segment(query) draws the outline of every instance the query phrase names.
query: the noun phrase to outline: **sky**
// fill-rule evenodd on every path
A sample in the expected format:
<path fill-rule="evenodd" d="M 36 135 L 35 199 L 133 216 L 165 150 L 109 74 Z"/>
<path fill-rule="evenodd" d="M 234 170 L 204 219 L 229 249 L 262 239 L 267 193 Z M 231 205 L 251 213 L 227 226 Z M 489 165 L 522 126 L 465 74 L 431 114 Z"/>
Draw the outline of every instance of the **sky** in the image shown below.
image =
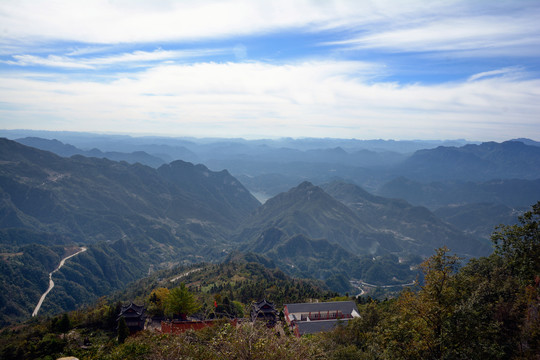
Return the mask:
<path fill-rule="evenodd" d="M 270 0 L 171 1 L 129 0 L 0 0 L 0 128 L 174 136 L 266 138 L 293 137 L 317 137 L 375 139 L 465 139 L 479 141 L 501 141 L 521 137 L 540 140 L 540 0 L 472 0 L 425 1 L 405 0 Z"/>

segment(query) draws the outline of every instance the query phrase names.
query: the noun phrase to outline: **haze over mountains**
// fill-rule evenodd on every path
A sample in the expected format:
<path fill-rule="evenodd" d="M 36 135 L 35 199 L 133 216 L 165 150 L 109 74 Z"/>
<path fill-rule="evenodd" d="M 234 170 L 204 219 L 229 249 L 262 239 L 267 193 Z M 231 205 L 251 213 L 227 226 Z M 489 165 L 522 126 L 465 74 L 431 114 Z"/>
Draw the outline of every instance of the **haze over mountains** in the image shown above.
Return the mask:
<path fill-rule="evenodd" d="M 63 132 L 1 130 L 0 135 L 43 150 L 51 151 L 61 156 L 81 155 L 107 158 L 118 161 L 137 162 L 154 167 L 179 159 L 194 163 L 201 163 L 213 170 L 228 170 L 253 192 L 263 193 L 268 197 L 290 189 L 305 180 L 320 184 L 339 178 L 359 185 L 371 192 L 377 192 L 386 183 L 400 177 L 424 183 L 436 181 L 449 182 L 459 182 L 464 181 L 483 182 L 495 179 L 521 179 L 534 180 L 540 178 L 540 143 L 526 139 L 496 143 L 479 143 L 462 140 L 446 141 L 407 141 L 339 139 L 288 139 L 264 140 L 171 138 L 145 137 L 134 138 L 126 136 Z M 520 202 L 519 206 L 529 206 Z"/>
<path fill-rule="evenodd" d="M 1 275 L 8 291 L 0 296 L 3 322 L 28 316 L 47 283 L 47 276 L 61 256 L 77 245 L 89 246 L 89 250 L 58 272 L 58 286 L 43 306 L 43 312 L 53 312 L 74 307 L 116 289 L 159 268 L 202 261 L 222 261 L 232 250 L 250 251 L 264 256 L 290 275 L 322 279 L 331 289 L 342 292 L 351 290 L 349 280 L 358 279 L 383 284 L 408 282 L 416 276 L 413 266 L 443 244 L 465 257 L 490 254 L 489 234 L 499 222 L 513 223 L 521 212 L 540 199 L 540 147 L 534 141 L 495 143 L 371 141 L 324 139 L 274 140 L 137 138 L 88 134 L 4 131 L 0 134 L 17 140 L 0 139 L 0 219 Z"/>

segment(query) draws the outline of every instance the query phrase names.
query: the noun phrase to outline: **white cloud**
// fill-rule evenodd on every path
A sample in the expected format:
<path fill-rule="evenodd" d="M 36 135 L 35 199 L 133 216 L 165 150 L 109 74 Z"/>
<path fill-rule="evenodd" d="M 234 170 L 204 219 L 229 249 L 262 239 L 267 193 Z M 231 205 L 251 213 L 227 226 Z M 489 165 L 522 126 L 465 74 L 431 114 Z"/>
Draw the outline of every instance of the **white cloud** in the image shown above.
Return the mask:
<path fill-rule="evenodd" d="M 5 0 L 0 3 L 0 42 L 5 47 L 11 47 L 18 43 L 34 44 L 49 41 L 70 41 L 94 44 L 114 44 L 186 41 L 198 41 L 211 38 L 230 38 L 238 36 L 297 29 L 315 31 L 333 28 L 345 30 L 344 40 L 333 43 L 355 48 L 376 48 L 394 51 L 459 51 L 516 47 L 537 55 L 535 48 L 539 48 L 539 26 L 540 6 L 534 1 L 507 1 L 503 2 L 454 0 L 446 1 L 430 1 L 414 0 L 405 2 L 394 0 L 361 1 L 347 0 L 320 1 L 312 0 L 284 0 L 262 1 L 240 0 L 135 1 L 131 0 L 108 1 L 104 0 Z"/>
<path fill-rule="evenodd" d="M 33 65 L 37 65 L 53 67 L 73 68 L 84 69 L 89 69 L 93 67 L 90 65 L 74 61 L 67 57 L 52 55 L 45 57 L 36 56 L 32 55 L 14 55 L 13 57 L 16 61 L 9 60 L 3 62 L 10 65 L 26 66 Z"/>
<path fill-rule="evenodd" d="M 510 76 L 515 78 L 524 76 L 524 70 L 520 67 L 508 67 L 506 68 L 498 69 L 490 71 L 483 72 L 473 75 L 469 77 L 468 81 L 474 81 L 480 79 L 497 76 Z"/>
<path fill-rule="evenodd" d="M 540 5 L 537 1 L 477 1 L 455 0 L 428 1 L 286 0 L 262 1 L 222 0 L 149 1 L 137 0 L 1 0 L 0 5 L 0 50 L 2 70 L 0 74 L 0 126 L 6 128 L 42 128 L 61 130 L 125 131 L 204 136 L 245 136 L 264 135 L 413 138 L 463 138 L 500 140 L 525 135 L 540 139 L 538 124 L 540 85 L 525 72 L 530 59 L 521 64 L 507 59 L 540 55 Z M 460 68 L 458 72 L 469 79 L 434 85 L 381 82 L 387 71 L 383 66 L 355 61 L 338 61 L 352 54 L 339 49 L 355 49 L 354 57 L 369 56 L 372 49 L 390 53 L 408 52 L 427 53 L 448 57 L 505 56 L 498 70 L 474 62 L 474 76 Z M 239 36 L 277 32 L 316 32 L 335 30 L 309 40 L 339 36 L 341 40 L 329 43 L 329 60 L 306 61 L 277 64 L 245 60 L 260 52 Z M 234 56 L 242 63 L 211 63 L 207 57 L 219 54 Z M 197 48 L 202 40 L 214 48 L 198 50 L 171 50 L 161 49 Z M 389 63 L 396 68 L 411 66 L 395 59 Z M 26 73 L 32 67 L 41 67 L 39 73 Z M 131 51 L 150 47 L 157 47 L 156 51 Z M 298 58 L 308 59 L 310 54 L 301 53 Z M 85 70 L 66 72 L 61 69 Z"/>
<path fill-rule="evenodd" d="M 95 69 L 101 67 L 112 66 L 121 64 L 135 66 L 162 61 L 183 59 L 200 57 L 225 53 L 226 52 L 232 52 L 232 50 L 220 49 L 177 50 L 165 50 L 159 49 L 151 52 L 145 51 L 135 51 L 130 53 L 126 53 L 90 58 L 81 58 L 70 56 L 64 56 L 50 55 L 46 57 L 31 55 L 13 55 L 14 60 L 8 60 L 3 62 L 10 65 L 26 66 L 37 65 L 52 67 L 67 68 L 90 69 Z"/>
<path fill-rule="evenodd" d="M 48 78 L 42 81 L 31 74 L 0 77 L 0 99 L 10 107 L 0 106 L 0 126 L 4 128 L 35 128 L 57 130 L 85 130 L 203 136 L 319 136 L 373 138 L 449 138 L 462 137 L 484 140 L 501 140 L 524 135 L 539 139 L 538 121 L 540 89 L 540 80 L 531 80 L 524 77 L 490 76 L 479 75 L 472 81 L 434 85 L 417 84 L 404 86 L 394 83 L 372 83 L 380 69 L 372 64 L 335 61 L 316 61 L 282 65 L 274 65 L 260 62 L 244 63 L 202 63 L 187 65 L 163 65 L 123 77 L 117 75 L 106 82 L 82 81 Z M 44 123 L 36 124 L 37 119 L 43 119 Z"/>
<path fill-rule="evenodd" d="M 540 16 L 539 8 L 517 14 L 502 14 L 486 16 L 465 16 L 457 14 L 453 16 L 436 16 L 424 18 L 410 19 L 401 23 L 388 23 L 384 26 L 378 26 L 360 35 L 340 41 L 329 42 L 325 45 L 340 45 L 350 49 L 380 49 L 396 52 L 440 52 L 446 56 L 449 52 L 458 52 L 458 56 L 483 56 L 502 55 L 536 56 L 540 55 L 540 24 L 537 20 Z"/>
<path fill-rule="evenodd" d="M 303 26 L 324 21 L 337 15 L 333 12 L 327 13 L 329 6 L 319 6 L 310 1 L 294 1 L 278 0 L 269 2 L 232 0 L 216 1 L 162 1 L 158 2 L 138 1 L 107 1 L 103 0 L 85 1 L 40 1 L 19 0 L 0 2 L 0 21 L 5 39 L 20 41 L 47 39 L 106 44 L 181 40 L 196 40 L 213 37 L 222 37 L 268 31 L 276 29 Z"/>

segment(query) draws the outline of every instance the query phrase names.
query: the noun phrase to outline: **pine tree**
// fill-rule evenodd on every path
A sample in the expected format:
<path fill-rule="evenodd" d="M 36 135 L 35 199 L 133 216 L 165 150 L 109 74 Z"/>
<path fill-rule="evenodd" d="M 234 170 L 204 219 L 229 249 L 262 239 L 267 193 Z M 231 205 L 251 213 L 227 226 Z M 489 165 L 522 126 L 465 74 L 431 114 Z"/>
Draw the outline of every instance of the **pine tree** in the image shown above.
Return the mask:
<path fill-rule="evenodd" d="M 69 331 L 71 327 L 71 323 L 67 313 L 64 313 L 58 323 L 58 329 L 61 333 L 65 334 Z"/>
<path fill-rule="evenodd" d="M 130 333 L 129 329 L 127 326 L 125 319 L 121 317 L 118 323 L 118 329 L 117 333 L 118 337 L 118 343 L 123 344 L 129 335 Z"/>

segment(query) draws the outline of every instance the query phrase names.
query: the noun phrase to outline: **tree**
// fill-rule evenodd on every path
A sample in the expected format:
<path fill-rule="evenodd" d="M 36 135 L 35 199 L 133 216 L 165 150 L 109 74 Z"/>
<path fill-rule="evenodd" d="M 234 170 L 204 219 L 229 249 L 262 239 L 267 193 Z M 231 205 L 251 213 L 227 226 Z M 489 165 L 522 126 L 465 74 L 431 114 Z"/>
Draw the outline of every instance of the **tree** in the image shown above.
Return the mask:
<path fill-rule="evenodd" d="M 69 331 L 71 327 L 71 323 L 67 313 L 64 313 L 58 323 L 58 329 L 61 333 L 65 334 Z"/>
<path fill-rule="evenodd" d="M 172 317 L 179 316 L 185 319 L 187 315 L 193 314 L 201 308 L 201 307 L 197 302 L 194 295 L 187 289 L 184 283 L 181 283 L 179 287 L 173 288 L 165 300 L 165 314 Z"/>
<path fill-rule="evenodd" d="M 149 305 L 147 310 L 149 314 L 156 316 L 163 316 L 165 312 L 165 306 L 166 300 L 170 293 L 169 288 L 157 288 L 152 291 L 148 299 Z"/>
<path fill-rule="evenodd" d="M 540 348 L 540 292 L 540 201 L 532 206 L 532 210 L 519 217 L 519 223 L 511 226 L 501 224 L 491 237 L 496 249 L 495 252 L 502 260 L 505 269 L 520 284 L 520 288 L 516 288 L 512 293 L 512 297 L 506 296 L 505 307 L 498 307 L 505 311 L 499 311 L 505 316 L 498 316 L 502 318 L 503 329 L 509 332 L 514 343 L 519 345 L 515 351 L 520 353 L 521 357 L 527 357 L 531 354 L 538 354 Z"/>
<path fill-rule="evenodd" d="M 123 304 L 119 301 L 114 304 L 109 305 L 105 315 L 105 318 L 103 324 L 105 329 L 113 330 L 116 327 L 117 323 L 117 317 L 121 310 L 122 305 Z"/>
<path fill-rule="evenodd" d="M 403 292 L 396 303 L 395 315 L 387 319 L 387 330 L 383 337 L 384 346 L 390 358 L 411 358 L 440 359 L 444 357 L 447 350 L 448 341 L 446 327 L 456 305 L 456 275 L 459 264 L 459 257 L 452 255 L 448 255 L 449 250 L 445 247 L 436 250 L 436 254 L 424 261 L 420 266 L 424 275 L 424 285 L 420 287 L 417 294 L 409 290 Z"/>
<path fill-rule="evenodd" d="M 517 276 L 523 284 L 533 284 L 536 277 L 540 276 L 540 230 L 539 226 L 540 220 L 540 201 L 532 206 L 532 210 L 519 217 L 519 224 L 513 225 L 500 225 L 494 233 L 491 238 L 495 246 L 495 252 L 503 258 L 508 266 L 513 275 Z"/>
<path fill-rule="evenodd" d="M 118 337 L 118 343 L 123 344 L 129 335 L 130 333 L 129 328 L 128 328 L 125 320 L 124 317 L 121 317 L 118 323 L 118 329 L 117 333 Z"/>

